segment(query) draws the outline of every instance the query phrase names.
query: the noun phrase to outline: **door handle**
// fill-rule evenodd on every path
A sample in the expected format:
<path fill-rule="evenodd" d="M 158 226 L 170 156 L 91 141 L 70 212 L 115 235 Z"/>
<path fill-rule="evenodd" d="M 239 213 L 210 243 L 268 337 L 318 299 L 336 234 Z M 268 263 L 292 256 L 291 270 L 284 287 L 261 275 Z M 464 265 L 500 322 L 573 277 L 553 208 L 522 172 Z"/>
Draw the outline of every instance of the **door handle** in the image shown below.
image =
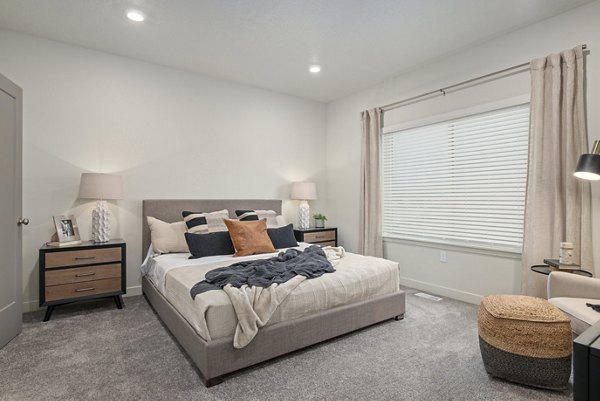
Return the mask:
<path fill-rule="evenodd" d="M 30 221 L 29 220 L 28 218 L 19 218 L 18 222 L 17 220 L 17 225 L 19 226 L 24 225 L 28 225 Z"/>

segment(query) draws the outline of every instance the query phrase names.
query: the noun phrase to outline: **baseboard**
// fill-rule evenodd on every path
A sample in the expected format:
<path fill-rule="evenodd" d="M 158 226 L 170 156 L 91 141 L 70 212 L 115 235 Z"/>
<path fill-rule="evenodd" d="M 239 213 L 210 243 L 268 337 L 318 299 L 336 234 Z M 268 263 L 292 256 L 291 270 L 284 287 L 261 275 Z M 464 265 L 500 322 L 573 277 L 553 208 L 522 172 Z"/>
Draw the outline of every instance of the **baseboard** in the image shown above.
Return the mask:
<path fill-rule="evenodd" d="M 401 285 L 424 291 L 430 292 L 433 294 L 451 298 L 476 305 L 480 303 L 482 295 L 475 294 L 455 289 L 421 281 L 401 276 L 400 281 Z"/>
<path fill-rule="evenodd" d="M 127 287 L 127 293 L 123 296 L 126 297 L 140 295 L 142 294 L 142 286 L 140 285 L 135 286 Z"/>
<path fill-rule="evenodd" d="M 39 300 L 31 300 L 29 301 L 23 301 L 23 308 L 22 312 L 24 313 L 37 311 L 46 307 L 39 307 Z M 127 287 L 127 293 L 122 297 L 126 297 L 140 295 L 142 294 L 142 289 L 141 285 Z"/>
<path fill-rule="evenodd" d="M 39 300 L 33 300 L 29 301 L 24 301 L 23 304 L 22 311 L 23 313 L 36 311 L 41 309 L 43 309 L 39 307 Z"/>

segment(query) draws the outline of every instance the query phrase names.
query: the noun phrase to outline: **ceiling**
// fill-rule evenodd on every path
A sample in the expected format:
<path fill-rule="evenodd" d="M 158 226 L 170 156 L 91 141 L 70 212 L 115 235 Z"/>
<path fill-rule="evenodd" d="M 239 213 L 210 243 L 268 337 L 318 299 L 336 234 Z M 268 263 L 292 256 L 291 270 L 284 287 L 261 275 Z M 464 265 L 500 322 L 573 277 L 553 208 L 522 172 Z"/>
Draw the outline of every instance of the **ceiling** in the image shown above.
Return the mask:
<path fill-rule="evenodd" d="M 327 102 L 371 86 L 403 72 L 471 45 L 477 44 L 584 4 L 591 0 L 42 0 L 0 0 L 0 27 L 72 44 L 147 61 L 315 100 Z M 131 8 L 142 10 L 148 18 L 142 23 L 131 22 L 125 16 L 125 11 Z M 308 66 L 314 63 L 322 64 L 322 73 L 315 75 L 308 72 Z"/>

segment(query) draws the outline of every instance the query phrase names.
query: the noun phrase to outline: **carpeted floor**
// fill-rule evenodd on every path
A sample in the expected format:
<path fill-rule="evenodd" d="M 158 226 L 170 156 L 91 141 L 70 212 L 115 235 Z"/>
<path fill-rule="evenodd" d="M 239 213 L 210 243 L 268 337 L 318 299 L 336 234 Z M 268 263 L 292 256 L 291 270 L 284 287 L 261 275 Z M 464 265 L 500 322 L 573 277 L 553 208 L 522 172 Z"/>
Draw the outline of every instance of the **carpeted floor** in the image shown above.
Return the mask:
<path fill-rule="evenodd" d="M 571 390 L 564 392 L 543 391 L 491 379 L 485 372 L 479 353 L 476 322 L 476 306 L 448 299 L 438 302 L 416 297 L 408 289 L 406 318 L 402 321 L 388 321 L 228 376 L 222 384 L 208 389 L 203 386 L 192 363 L 178 346 L 142 296 L 125 298 L 125 310 L 115 310 L 112 301 L 73 305 L 57 308 L 50 322 L 41 323 L 42 312 L 25 314 L 23 333 L 0 351 L 0 399 L 7 400 L 441 400 L 571 400 Z"/>

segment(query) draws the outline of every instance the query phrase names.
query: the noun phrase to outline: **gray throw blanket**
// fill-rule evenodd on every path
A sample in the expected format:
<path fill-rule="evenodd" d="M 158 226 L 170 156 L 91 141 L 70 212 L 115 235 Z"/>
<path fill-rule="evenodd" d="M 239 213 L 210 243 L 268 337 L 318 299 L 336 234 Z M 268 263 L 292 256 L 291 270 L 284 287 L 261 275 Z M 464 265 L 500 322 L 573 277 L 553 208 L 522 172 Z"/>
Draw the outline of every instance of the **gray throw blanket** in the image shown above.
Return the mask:
<path fill-rule="evenodd" d="M 244 285 L 258 287 L 268 287 L 273 284 L 279 284 L 284 283 L 298 275 L 308 278 L 314 278 L 319 277 L 326 273 L 331 273 L 335 271 L 321 247 L 314 245 L 307 248 L 303 252 L 295 249 L 289 249 L 272 258 L 247 261 L 237 263 L 210 271 L 205 275 L 205 279 L 192 287 L 190 292 L 193 299 L 199 294 L 207 291 L 223 289 L 227 284 L 239 289 Z"/>
<path fill-rule="evenodd" d="M 265 326 L 279 306 L 295 288 L 299 286 L 304 280 L 321 276 L 325 273 L 331 273 L 336 271 L 328 260 L 324 251 L 319 246 L 311 246 L 303 252 L 294 249 L 290 249 L 274 258 L 254 260 L 237 263 L 210 271 L 205 275 L 205 279 L 193 286 L 190 292 L 193 298 L 200 293 L 221 288 L 226 292 L 232 304 L 238 321 L 233 340 L 233 348 L 242 348 L 249 344 L 257 334 L 260 327 Z M 343 256 L 343 249 L 332 252 L 332 257 L 337 255 L 338 259 Z"/>

